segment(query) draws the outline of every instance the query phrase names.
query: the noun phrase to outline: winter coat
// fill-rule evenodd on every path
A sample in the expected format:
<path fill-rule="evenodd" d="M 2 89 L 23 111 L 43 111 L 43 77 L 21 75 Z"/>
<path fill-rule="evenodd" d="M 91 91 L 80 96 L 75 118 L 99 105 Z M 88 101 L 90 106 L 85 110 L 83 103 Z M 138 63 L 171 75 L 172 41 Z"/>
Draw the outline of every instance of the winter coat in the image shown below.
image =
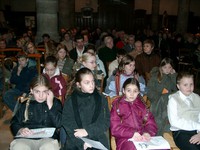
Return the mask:
<path fill-rule="evenodd" d="M 163 76 L 160 82 L 158 81 L 157 76 L 159 72 L 159 71 L 158 67 L 154 67 L 151 72 L 151 77 L 147 85 L 148 90 L 147 95 L 151 103 L 151 105 L 150 109 L 154 116 L 158 126 L 158 135 L 162 135 L 164 131 L 169 131 L 169 123 L 167 115 L 167 110 L 168 96 L 173 93 L 177 91 L 176 83 L 176 79 L 177 73 L 171 74 L 165 75 L 167 74 L 163 74 Z M 162 92 L 164 88 L 168 90 L 168 93 L 164 94 L 162 94 Z"/>
<path fill-rule="evenodd" d="M 155 122 L 154 118 L 151 112 L 147 109 L 145 104 L 144 104 L 139 96 L 132 102 L 125 101 L 125 96 L 118 98 L 113 102 L 111 112 L 111 134 L 115 137 L 117 148 L 117 150 L 136 150 L 136 149 L 133 143 L 128 141 L 128 139 L 132 138 L 135 132 L 139 132 L 141 135 L 145 132 L 149 133 L 152 136 L 156 135 L 157 130 L 157 126 Z"/>
<path fill-rule="evenodd" d="M 21 70 L 19 77 L 17 74 L 18 69 L 18 65 L 12 70 L 11 75 L 10 82 L 11 84 L 15 84 L 15 88 L 24 93 L 28 93 L 29 91 L 30 83 L 32 80 L 37 74 L 38 73 L 36 67 L 34 66 L 29 67 L 29 64 L 27 64 L 27 66 L 22 69 L 22 72 Z"/>
<path fill-rule="evenodd" d="M 108 107 L 107 100 L 95 90 L 92 94 L 86 93 L 84 93 L 76 89 L 72 94 L 73 95 L 69 96 L 65 102 L 63 112 L 62 121 L 62 125 L 64 128 L 67 134 L 67 139 L 64 148 L 66 150 L 83 150 L 83 148 L 84 142 L 80 139 L 75 137 L 74 134 L 74 130 L 77 129 L 85 129 L 89 135 L 85 138 L 87 138 L 101 142 L 105 147 L 109 148 L 108 144 L 108 140 L 106 136 L 106 133 L 109 127 L 110 123 L 110 115 Z"/>
<path fill-rule="evenodd" d="M 52 109 L 51 107 L 50 111 L 46 102 L 47 101 L 45 101 L 41 103 L 38 102 L 32 97 L 30 101 L 30 103 L 28 107 L 28 119 L 29 120 L 25 121 L 25 115 L 26 105 L 27 101 L 24 102 L 20 104 L 20 106 L 14 117 L 12 118 L 10 127 L 13 135 L 16 136 L 17 132 L 22 128 L 27 128 L 32 129 L 43 128 L 52 127 L 57 128 L 57 129 L 61 127 L 62 109 L 62 105 L 60 101 L 54 97 Z M 55 132 L 53 138 L 58 138 L 58 134 L 59 133 Z"/>
<path fill-rule="evenodd" d="M 62 73 L 59 70 L 59 68 L 56 68 L 56 71 L 53 77 L 50 78 L 48 74 L 46 74 L 45 68 L 43 72 L 43 73 L 46 78 L 50 81 L 53 93 L 55 97 L 59 98 L 61 95 L 63 104 L 64 102 L 64 101 L 67 89 L 66 91 L 66 82 L 63 76 L 62 77 Z"/>

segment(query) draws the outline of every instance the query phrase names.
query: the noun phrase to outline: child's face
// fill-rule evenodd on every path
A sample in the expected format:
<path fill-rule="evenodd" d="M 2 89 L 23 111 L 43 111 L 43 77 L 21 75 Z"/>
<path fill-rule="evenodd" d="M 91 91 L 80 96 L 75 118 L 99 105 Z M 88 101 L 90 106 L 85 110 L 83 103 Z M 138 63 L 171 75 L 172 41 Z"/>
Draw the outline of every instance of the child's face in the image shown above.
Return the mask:
<path fill-rule="evenodd" d="M 167 64 L 161 67 L 161 69 L 162 73 L 165 74 L 170 74 L 171 73 L 173 69 L 171 65 L 172 64 Z"/>
<path fill-rule="evenodd" d="M 34 54 L 35 52 L 34 46 L 31 44 L 30 43 L 27 47 L 27 49 L 29 54 Z"/>
<path fill-rule="evenodd" d="M 55 74 L 56 68 L 54 64 L 52 63 L 48 63 L 45 65 L 45 69 L 46 73 L 50 76 L 48 77 L 51 77 Z"/>
<path fill-rule="evenodd" d="M 151 44 L 147 43 L 145 43 L 143 48 L 145 53 L 147 54 L 151 54 L 152 50 L 153 50 L 153 46 L 152 48 Z"/>
<path fill-rule="evenodd" d="M 187 77 L 183 77 L 177 85 L 178 89 L 186 96 L 188 96 L 193 92 L 194 88 L 194 83 L 193 78 Z"/>
<path fill-rule="evenodd" d="M 18 64 L 23 67 L 25 67 L 26 66 L 28 62 L 28 58 L 22 57 L 20 58 L 18 58 Z"/>
<path fill-rule="evenodd" d="M 66 51 L 64 49 L 60 49 L 58 52 L 58 58 L 62 60 L 66 57 Z"/>
<path fill-rule="evenodd" d="M 83 64 L 85 67 L 90 69 L 91 70 L 95 70 L 96 64 L 96 57 L 94 56 L 90 56 L 87 61 L 83 62 Z"/>
<path fill-rule="evenodd" d="M 92 74 L 86 74 L 82 76 L 82 81 L 81 82 L 77 82 L 76 84 L 78 88 L 80 88 L 83 93 L 93 93 L 94 89 L 95 89 L 95 85 L 94 78 Z"/>
<path fill-rule="evenodd" d="M 38 86 L 37 86 L 32 89 L 31 88 L 31 93 L 32 93 L 36 101 L 40 103 L 44 102 L 47 98 L 48 92 L 49 94 L 49 89 L 47 87 L 40 85 Z"/>
<path fill-rule="evenodd" d="M 128 75 L 130 75 L 134 72 L 135 68 L 135 61 L 133 61 L 128 64 L 124 66 L 124 73 Z"/>
<path fill-rule="evenodd" d="M 128 84 L 125 88 L 124 90 L 123 88 L 123 93 L 125 94 L 126 98 L 125 100 L 129 102 L 133 102 L 137 97 L 139 93 L 139 90 L 137 86 L 133 84 Z"/>

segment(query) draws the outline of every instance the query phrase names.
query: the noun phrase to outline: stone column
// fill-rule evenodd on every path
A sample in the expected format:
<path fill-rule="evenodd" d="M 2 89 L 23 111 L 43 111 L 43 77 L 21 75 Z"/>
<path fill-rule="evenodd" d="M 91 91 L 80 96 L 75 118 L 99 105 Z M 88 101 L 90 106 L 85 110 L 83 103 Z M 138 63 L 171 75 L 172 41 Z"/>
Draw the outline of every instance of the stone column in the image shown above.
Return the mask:
<path fill-rule="evenodd" d="M 187 32 L 188 22 L 189 13 L 190 5 L 190 0 L 179 0 L 178 5 L 178 9 L 177 24 L 176 29 L 178 33 L 182 33 L 182 34 Z"/>
<path fill-rule="evenodd" d="M 36 43 L 37 43 L 42 40 L 42 37 L 41 37 L 44 33 L 48 33 L 52 39 L 58 42 L 59 41 L 58 26 L 58 0 L 36 0 L 36 4 L 37 22 L 37 26 Z"/>
<path fill-rule="evenodd" d="M 158 29 L 159 25 L 158 27 L 159 19 L 159 14 L 160 0 L 152 0 L 152 23 L 151 24 L 152 30 L 158 30 Z"/>
<path fill-rule="evenodd" d="M 59 0 L 59 5 L 58 3 L 59 11 L 59 28 L 67 28 L 74 27 L 75 21 L 75 0 Z"/>

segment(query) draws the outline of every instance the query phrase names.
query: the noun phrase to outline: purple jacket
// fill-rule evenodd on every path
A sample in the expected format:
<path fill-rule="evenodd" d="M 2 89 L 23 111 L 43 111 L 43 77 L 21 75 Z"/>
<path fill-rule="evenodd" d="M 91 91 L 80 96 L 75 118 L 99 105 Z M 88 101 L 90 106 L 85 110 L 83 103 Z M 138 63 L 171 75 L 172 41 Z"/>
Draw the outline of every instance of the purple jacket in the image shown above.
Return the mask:
<path fill-rule="evenodd" d="M 115 138 L 117 146 L 117 150 L 121 150 L 125 149 L 134 150 L 136 149 L 133 143 L 128 141 L 129 138 L 132 138 L 135 132 L 140 132 L 138 133 L 143 134 L 145 132 L 149 133 L 151 136 L 155 136 L 157 132 L 157 126 L 153 116 L 151 112 L 149 112 L 144 103 L 141 101 L 140 96 L 138 96 L 135 101 L 131 102 L 124 101 L 125 97 L 120 98 L 122 97 L 116 99 L 113 103 L 111 111 L 111 133 Z M 119 100 L 121 98 L 120 102 Z"/>

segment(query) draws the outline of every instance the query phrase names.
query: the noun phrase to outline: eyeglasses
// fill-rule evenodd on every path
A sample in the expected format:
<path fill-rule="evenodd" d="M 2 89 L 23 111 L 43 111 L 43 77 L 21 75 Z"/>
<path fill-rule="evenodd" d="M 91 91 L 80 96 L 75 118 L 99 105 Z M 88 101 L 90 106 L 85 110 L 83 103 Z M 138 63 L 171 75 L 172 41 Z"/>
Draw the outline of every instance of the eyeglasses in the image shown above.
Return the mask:
<path fill-rule="evenodd" d="M 30 49 L 34 47 L 33 46 L 29 47 L 26 48 Z"/>

